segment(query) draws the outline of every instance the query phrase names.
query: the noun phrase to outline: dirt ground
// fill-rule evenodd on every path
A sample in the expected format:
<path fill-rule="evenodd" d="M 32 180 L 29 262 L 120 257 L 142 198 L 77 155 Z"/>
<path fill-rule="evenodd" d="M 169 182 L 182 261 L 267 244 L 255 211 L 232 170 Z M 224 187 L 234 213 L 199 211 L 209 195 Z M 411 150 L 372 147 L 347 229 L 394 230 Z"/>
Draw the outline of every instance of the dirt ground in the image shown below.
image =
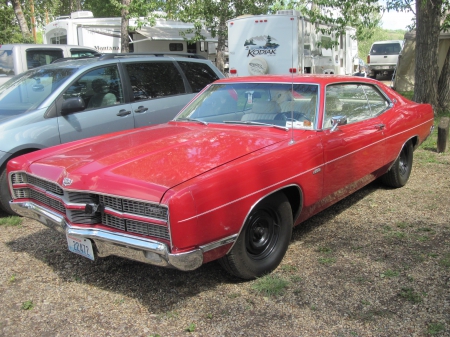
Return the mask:
<path fill-rule="evenodd" d="M 376 181 L 294 229 L 292 242 L 280 267 L 272 273 L 272 279 L 286 281 L 280 294 L 270 296 L 256 290 L 264 280 L 243 282 L 228 276 L 215 261 L 189 273 L 155 267 L 114 257 L 93 262 L 69 252 L 65 238 L 36 222 L 25 218 L 20 226 L 0 226 L 0 336 L 287 336 L 450 336 L 450 154 L 437 154 L 431 147 L 416 150 L 412 175 L 407 185 L 399 189 L 388 189 Z"/>

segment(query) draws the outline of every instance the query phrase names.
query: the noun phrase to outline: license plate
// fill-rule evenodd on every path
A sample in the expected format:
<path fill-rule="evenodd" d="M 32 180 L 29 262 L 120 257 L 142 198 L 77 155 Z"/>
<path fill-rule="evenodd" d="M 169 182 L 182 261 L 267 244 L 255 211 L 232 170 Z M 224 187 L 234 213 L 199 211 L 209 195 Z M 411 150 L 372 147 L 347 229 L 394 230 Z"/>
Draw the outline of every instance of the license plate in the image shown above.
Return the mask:
<path fill-rule="evenodd" d="M 72 252 L 80 255 L 92 260 L 94 260 L 94 255 L 91 241 L 88 239 L 71 236 L 72 235 L 67 234 L 68 249 Z"/>
<path fill-rule="evenodd" d="M 389 69 L 389 66 L 382 66 L 381 69 Z"/>

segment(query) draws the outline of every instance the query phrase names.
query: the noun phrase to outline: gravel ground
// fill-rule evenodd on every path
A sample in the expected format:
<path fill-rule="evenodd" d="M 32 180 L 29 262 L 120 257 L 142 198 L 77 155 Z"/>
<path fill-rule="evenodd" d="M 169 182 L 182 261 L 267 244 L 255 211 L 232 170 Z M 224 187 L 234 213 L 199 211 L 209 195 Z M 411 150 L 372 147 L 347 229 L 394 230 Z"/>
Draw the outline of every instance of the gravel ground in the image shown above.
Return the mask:
<path fill-rule="evenodd" d="M 2 303 L 0 307 L 0 336 L 263 336 L 450 336 L 450 154 L 437 154 L 432 149 L 416 150 L 413 172 L 407 185 L 400 189 L 388 189 L 375 182 L 296 228 L 288 252 L 279 268 L 272 273 L 272 280 L 285 281 L 286 287 L 277 295 L 269 295 L 254 289 L 269 282 L 268 278 L 246 282 L 229 277 L 215 261 L 189 273 L 155 267 L 114 257 L 92 262 L 69 252 L 64 238 L 35 221 L 24 219 L 21 226 L 0 226 L 0 292 Z"/>

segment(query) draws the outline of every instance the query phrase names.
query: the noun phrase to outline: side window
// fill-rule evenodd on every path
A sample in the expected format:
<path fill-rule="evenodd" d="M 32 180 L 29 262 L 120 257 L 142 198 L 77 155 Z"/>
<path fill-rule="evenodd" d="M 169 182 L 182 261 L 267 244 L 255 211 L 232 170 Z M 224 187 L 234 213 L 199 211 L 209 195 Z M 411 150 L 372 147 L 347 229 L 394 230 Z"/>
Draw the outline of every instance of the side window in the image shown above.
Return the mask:
<path fill-rule="evenodd" d="M 383 112 L 384 111 L 389 107 L 389 103 L 384 96 L 382 96 L 377 89 L 373 87 L 368 85 L 364 85 L 363 88 L 368 100 L 372 116 L 376 116 Z"/>
<path fill-rule="evenodd" d="M 89 71 L 79 78 L 74 84 L 69 87 L 63 95 L 63 99 L 67 99 L 73 97 L 81 97 L 85 102 L 87 110 L 88 109 L 100 108 L 124 103 L 123 92 L 119 75 L 118 70 L 116 66 L 108 66 Z"/>
<path fill-rule="evenodd" d="M 365 120 L 373 117 L 377 115 L 388 107 L 388 103 L 386 99 L 380 95 L 374 87 L 369 85 L 355 84 L 342 84 L 336 85 L 327 86 L 325 98 L 325 105 L 323 127 L 326 128 L 331 128 L 331 118 L 337 116 L 346 116 L 348 124 Z"/>
<path fill-rule="evenodd" d="M 208 65 L 204 63 L 194 62 L 188 62 L 182 61 L 178 62 L 181 68 L 186 76 L 189 83 L 191 87 L 193 92 L 199 92 L 207 85 L 220 78 L 216 74 Z"/>
<path fill-rule="evenodd" d="M 153 99 L 168 96 L 182 94 L 186 92 L 181 74 L 179 72 L 172 62 L 159 62 L 137 63 L 126 63 L 126 68 L 129 75 L 131 85 L 134 97 L 134 101 Z"/>
<path fill-rule="evenodd" d="M 45 65 L 52 63 L 55 59 L 63 58 L 63 53 L 61 49 L 47 50 L 41 50 L 31 49 L 26 51 L 27 69 L 30 69 Z"/>

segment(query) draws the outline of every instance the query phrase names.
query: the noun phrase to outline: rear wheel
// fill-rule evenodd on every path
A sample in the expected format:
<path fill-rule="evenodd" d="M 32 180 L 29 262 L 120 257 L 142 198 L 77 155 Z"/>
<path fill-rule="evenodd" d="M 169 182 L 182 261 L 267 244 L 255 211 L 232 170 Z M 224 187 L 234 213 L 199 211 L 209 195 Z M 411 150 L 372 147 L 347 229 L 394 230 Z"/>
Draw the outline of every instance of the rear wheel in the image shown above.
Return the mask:
<path fill-rule="evenodd" d="M 219 260 L 224 269 L 236 276 L 245 279 L 253 279 L 269 273 L 279 265 L 285 254 L 291 238 L 293 223 L 293 218 L 290 204 L 286 196 L 282 193 L 276 193 L 261 201 L 250 214 L 237 240 L 230 253 Z"/>
<path fill-rule="evenodd" d="M 396 188 L 404 186 L 407 182 L 411 173 L 412 169 L 413 159 L 413 146 L 411 141 L 408 141 L 403 147 L 398 157 L 388 172 L 382 176 L 382 182 L 387 185 Z"/>

